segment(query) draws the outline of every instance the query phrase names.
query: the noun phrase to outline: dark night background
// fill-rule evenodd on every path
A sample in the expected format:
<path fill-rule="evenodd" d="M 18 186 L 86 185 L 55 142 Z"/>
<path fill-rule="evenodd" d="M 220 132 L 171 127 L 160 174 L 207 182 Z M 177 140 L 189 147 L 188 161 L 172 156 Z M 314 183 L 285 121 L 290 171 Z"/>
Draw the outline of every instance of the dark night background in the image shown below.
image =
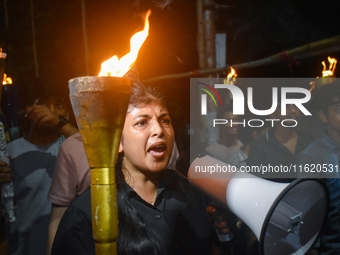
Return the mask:
<path fill-rule="evenodd" d="M 163 9 L 156 6 L 157 1 L 115 0 L 86 0 L 86 19 L 89 54 L 89 74 L 86 70 L 81 15 L 81 0 L 71 1 L 61 0 L 57 1 L 45 0 L 0 0 L 0 46 L 7 55 L 5 71 L 19 87 L 20 104 L 39 88 L 35 88 L 36 78 L 34 62 L 30 3 L 33 2 L 37 54 L 39 71 L 39 80 L 49 81 L 50 85 L 68 94 L 67 81 L 75 76 L 98 75 L 101 63 L 116 54 L 120 57 L 129 52 L 129 41 L 131 36 L 143 27 L 142 15 L 147 9 L 152 8 L 149 36 L 141 49 L 135 66 L 143 80 L 167 74 L 182 73 L 198 69 L 196 5 L 196 0 L 174 0 Z M 335 0 L 224 0 L 215 0 L 217 7 L 214 12 L 216 33 L 227 33 L 227 64 L 231 65 L 260 59 L 277 53 L 340 34 L 339 19 L 339 1 Z M 321 75 L 322 67 L 320 62 L 327 59 L 327 55 L 302 59 L 291 70 L 286 63 L 274 64 L 257 68 L 238 70 L 238 77 L 315 77 Z M 187 110 L 189 103 L 189 78 L 161 81 L 157 85 L 162 87 L 169 97 L 171 108 L 177 115 L 177 125 L 181 127 L 187 123 L 183 120 L 189 116 Z M 339 59 L 339 52 L 335 52 L 331 56 Z M 5 13 L 7 5 L 7 24 Z M 223 6 L 232 6 L 224 9 Z"/>

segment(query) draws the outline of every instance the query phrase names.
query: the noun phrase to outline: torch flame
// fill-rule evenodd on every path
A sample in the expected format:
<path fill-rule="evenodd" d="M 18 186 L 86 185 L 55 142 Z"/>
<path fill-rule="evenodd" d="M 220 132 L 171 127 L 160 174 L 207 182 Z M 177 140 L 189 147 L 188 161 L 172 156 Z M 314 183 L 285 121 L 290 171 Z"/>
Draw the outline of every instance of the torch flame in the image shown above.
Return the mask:
<path fill-rule="evenodd" d="M 329 70 L 326 70 L 326 66 L 325 61 L 322 61 L 323 68 L 322 75 L 323 78 L 327 77 L 330 78 L 334 78 L 334 72 L 336 67 L 337 59 L 333 58 L 332 59 L 329 55 L 328 58 L 329 66 Z M 317 81 L 311 81 L 310 83 L 310 87 L 309 91 L 311 92 L 319 87 L 333 82 L 332 79 L 317 79 Z M 318 75 L 316 78 L 320 78 Z"/>
<path fill-rule="evenodd" d="M 131 37 L 130 42 L 130 52 L 128 53 L 120 59 L 115 55 L 111 58 L 101 64 L 101 70 L 98 76 L 109 76 L 122 77 L 131 69 L 137 58 L 139 50 L 146 39 L 148 35 L 149 29 L 149 23 L 148 19 L 151 13 L 151 10 L 147 10 L 149 11 L 146 13 L 144 29 L 138 32 Z"/>
<path fill-rule="evenodd" d="M 230 72 L 227 76 L 227 79 L 224 79 L 224 84 L 229 84 L 234 85 L 235 83 L 235 82 L 237 75 L 236 71 L 231 67 L 230 66 L 231 71 Z"/>
<path fill-rule="evenodd" d="M 230 78 L 228 79 L 235 77 L 236 79 L 237 76 L 236 71 L 231 67 L 230 66 L 231 72 L 227 75 L 227 79 Z"/>
<path fill-rule="evenodd" d="M 323 69 L 322 73 L 322 77 L 324 77 L 333 76 L 337 61 L 335 58 L 330 58 L 332 57 L 328 56 L 329 68 L 329 70 L 326 70 L 326 66 L 325 61 L 322 61 Z"/>
<path fill-rule="evenodd" d="M 12 84 L 12 80 L 9 76 L 8 78 L 5 72 L 4 74 L 3 81 L 3 85 L 10 84 Z"/>
<path fill-rule="evenodd" d="M 310 93 L 315 89 L 316 85 L 315 86 L 315 81 L 311 81 L 310 84 L 311 87 L 310 87 L 309 91 Z"/>

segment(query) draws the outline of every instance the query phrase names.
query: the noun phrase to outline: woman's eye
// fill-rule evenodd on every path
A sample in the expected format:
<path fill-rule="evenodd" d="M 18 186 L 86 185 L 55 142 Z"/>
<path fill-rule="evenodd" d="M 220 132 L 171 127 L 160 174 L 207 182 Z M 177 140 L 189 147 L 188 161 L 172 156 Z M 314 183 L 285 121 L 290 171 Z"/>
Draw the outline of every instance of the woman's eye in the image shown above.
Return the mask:
<path fill-rule="evenodd" d="M 140 120 L 142 121 L 138 121 L 135 125 L 136 126 L 143 126 L 147 124 L 147 121 L 145 120 Z"/>
<path fill-rule="evenodd" d="M 169 119 L 163 119 L 162 122 L 164 124 L 171 124 L 171 120 Z"/>

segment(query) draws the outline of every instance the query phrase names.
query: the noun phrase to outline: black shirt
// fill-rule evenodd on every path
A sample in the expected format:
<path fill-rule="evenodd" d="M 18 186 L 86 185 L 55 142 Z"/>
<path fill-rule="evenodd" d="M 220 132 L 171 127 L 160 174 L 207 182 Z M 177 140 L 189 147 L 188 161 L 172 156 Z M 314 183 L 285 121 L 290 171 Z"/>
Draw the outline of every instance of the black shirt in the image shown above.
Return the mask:
<path fill-rule="evenodd" d="M 128 187 L 128 198 L 146 225 L 156 233 L 160 239 L 161 254 L 172 254 L 176 255 L 181 254 L 205 254 L 211 254 L 212 250 L 213 228 L 206 215 L 206 207 L 208 203 L 208 199 L 200 192 L 191 186 L 186 179 L 182 178 L 174 170 L 165 170 L 158 190 L 158 194 L 154 206 L 144 201 L 132 188 Z M 94 241 L 92 236 L 91 215 L 91 203 L 90 188 L 73 201 L 65 213 L 59 225 L 52 249 L 52 254 L 74 255 L 77 254 L 95 254 L 94 249 Z"/>

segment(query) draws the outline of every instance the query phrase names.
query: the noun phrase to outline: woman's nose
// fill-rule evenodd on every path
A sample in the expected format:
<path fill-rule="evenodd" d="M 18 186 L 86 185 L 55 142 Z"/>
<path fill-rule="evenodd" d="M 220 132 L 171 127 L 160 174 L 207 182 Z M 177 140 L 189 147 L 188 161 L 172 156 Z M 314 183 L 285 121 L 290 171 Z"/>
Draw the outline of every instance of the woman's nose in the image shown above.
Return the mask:
<path fill-rule="evenodd" d="M 163 133 L 163 129 L 161 125 L 158 121 L 153 121 L 152 126 L 152 136 L 159 136 Z"/>

